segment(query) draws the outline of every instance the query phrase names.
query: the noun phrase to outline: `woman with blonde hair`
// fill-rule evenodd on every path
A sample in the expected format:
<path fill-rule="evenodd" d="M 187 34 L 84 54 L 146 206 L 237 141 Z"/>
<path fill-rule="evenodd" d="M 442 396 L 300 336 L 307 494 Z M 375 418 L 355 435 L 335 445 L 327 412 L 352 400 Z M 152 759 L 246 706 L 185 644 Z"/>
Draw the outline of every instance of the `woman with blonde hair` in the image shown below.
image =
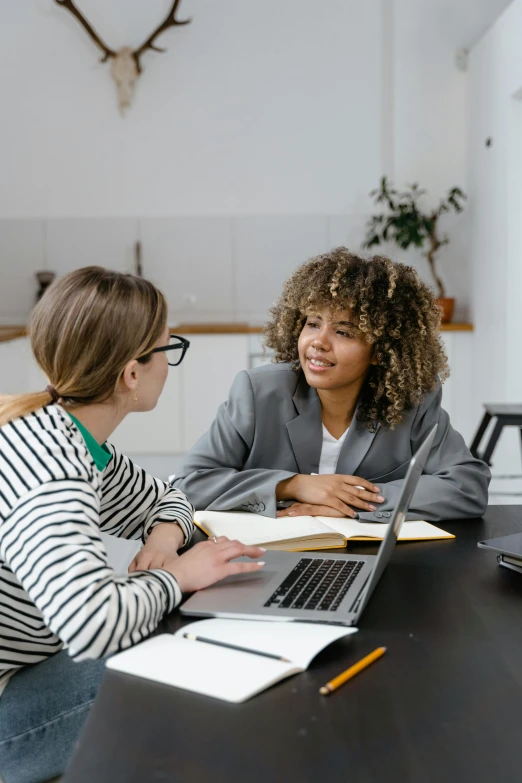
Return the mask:
<path fill-rule="evenodd" d="M 32 312 L 30 334 L 34 357 L 50 382 L 45 391 L 0 398 L 0 693 L 0 771 L 6 783 L 35 783 L 61 773 L 94 698 L 104 670 L 103 658 L 142 640 L 154 630 L 163 616 L 180 603 L 182 592 L 201 589 L 231 574 L 259 570 L 263 562 L 229 562 L 242 554 L 255 559 L 265 551 L 223 538 L 201 543 L 180 555 L 177 551 L 191 540 L 193 529 L 193 508 L 181 491 L 148 475 L 106 441 L 128 412 L 154 409 L 165 382 L 169 364 L 180 364 L 189 342 L 168 334 L 166 301 L 161 293 L 147 280 L 90 266 L 74 272 L 53 283 Z M 100 531 L 124 538 L 141 539 L 145 544 L 127 574 L 115 574 L 109 566 Z"/>
<path fill-rule="evenodd" d="M 248 511 L 272 517 L 300 515 L 346 516 L 384 523 L 392 514 L 411 458 L 433 426 L 438 425 L 433 446 L 410 506 L 412 517 L 435 520 L 481 516 L 487 506 L 488 466 L 473 457 L 441 406 L 442 384 L 449 372 L 439 333 L 440 315 L 433 295 L 411 267 L 377 256 L 363 259 L 339 247 L 302 265 L 291 275 L 273 308 L 265 332 L 265 344 L 275 352 L 275 363 L 239 373 L 211 428 L 189 452 L 175 481 L 199 509 Z"/>

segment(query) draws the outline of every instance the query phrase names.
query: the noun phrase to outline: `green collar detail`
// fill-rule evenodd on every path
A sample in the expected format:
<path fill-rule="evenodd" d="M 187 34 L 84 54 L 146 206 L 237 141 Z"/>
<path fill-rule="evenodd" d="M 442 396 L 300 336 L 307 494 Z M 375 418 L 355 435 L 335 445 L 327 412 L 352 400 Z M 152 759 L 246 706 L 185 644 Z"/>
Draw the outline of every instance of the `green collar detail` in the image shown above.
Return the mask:
<path fill-rule="evenodd" d="M 98 470 L 103 471 L 111 459 L 112 455 L 106 444 L 100 445 L 80 421 L 69 412 L 67 412 L 79 430 L 85 442 L 85 444 Z"/>

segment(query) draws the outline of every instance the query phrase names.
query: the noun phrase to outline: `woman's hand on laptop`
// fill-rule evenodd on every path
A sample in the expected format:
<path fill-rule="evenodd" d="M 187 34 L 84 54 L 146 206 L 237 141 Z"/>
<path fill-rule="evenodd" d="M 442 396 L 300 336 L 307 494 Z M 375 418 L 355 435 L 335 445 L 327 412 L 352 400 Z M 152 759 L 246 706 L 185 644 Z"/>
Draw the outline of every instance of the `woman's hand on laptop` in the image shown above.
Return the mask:
<path fill-rule="evenodd" d="M 191 592 L 205 588 L 231 575 L 258 571 L 264 566 L 264 562 L 229 562 L 243 555 L 254 559 L 260 557 L 267 551 L 261 547 L 244 545 L 238 541 L 229 539 L 225 537 L 219 537 L 215 540 L 210 540 L 196 544 L 184 554 L 174 558 L 162 567 L 173 574 L 183 592 Z"/>
<path fill-rule="evenodd" d="M 334 474 L 311 475 L 298 474 L 278 484 L 276 490 L 276 500 L 293 500 L 303 504 L 330 508 L 330 513 L 321 515 L 333 516 L 332 509 L 336 512 L 335 516 L 357 517 L 354 508 L 366 511 L 375 511 L 378 505 L 384 501 L 384 497 L 380 493 L 380 489 L 372 483 L 360 477 L 348 475 Z"/>

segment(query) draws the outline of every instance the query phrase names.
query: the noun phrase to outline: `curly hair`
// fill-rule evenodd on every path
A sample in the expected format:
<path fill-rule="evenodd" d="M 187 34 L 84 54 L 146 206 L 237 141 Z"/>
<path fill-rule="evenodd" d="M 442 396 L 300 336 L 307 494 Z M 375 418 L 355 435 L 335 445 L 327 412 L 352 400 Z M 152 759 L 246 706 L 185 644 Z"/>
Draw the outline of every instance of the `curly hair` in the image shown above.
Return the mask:
<path fill-rule="evenodd" d="M 328 253 L 315 257 L 298 268 L 284 285 L 283 293 L 270 310 L 271 317 L 264 329 L 265 345 L 275 351 L 275 362 L 287 362 L 299 371 L 298 339 L 308 314 L 326 309 L 333 311 L 350 310 L 364 339 L 373 346 L 377 365 L 371 365 L 360 395 L 356 417 L 372 432 L 378 424 L 393 429 L 402 419 L 403 413 L 418 405 L 424 397 L 449 375 L 447 359 L 439 333 L 440 309 L 431 290 L 422 282 L 414 268 L 382 256 L 363 258 L 353 254 L 341 246 Z"/>

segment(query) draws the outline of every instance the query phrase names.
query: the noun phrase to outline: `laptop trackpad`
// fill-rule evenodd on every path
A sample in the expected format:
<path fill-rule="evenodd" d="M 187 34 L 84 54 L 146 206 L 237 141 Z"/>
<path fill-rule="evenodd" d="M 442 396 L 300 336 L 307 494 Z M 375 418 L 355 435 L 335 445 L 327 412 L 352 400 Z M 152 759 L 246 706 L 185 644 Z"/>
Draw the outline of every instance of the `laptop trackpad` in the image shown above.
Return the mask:
<path fill-rule="evenodd" d="M 233 610 L 238 611 L 244 606 L 251 608 L 261 606 L 281 580 L 281 573 L 277 571 L 264 571 L 244 573 L 231 576 L 216 584 L 197 592 L 182 605 L 181 609 L 203 609 L 208 612 Z"/>

